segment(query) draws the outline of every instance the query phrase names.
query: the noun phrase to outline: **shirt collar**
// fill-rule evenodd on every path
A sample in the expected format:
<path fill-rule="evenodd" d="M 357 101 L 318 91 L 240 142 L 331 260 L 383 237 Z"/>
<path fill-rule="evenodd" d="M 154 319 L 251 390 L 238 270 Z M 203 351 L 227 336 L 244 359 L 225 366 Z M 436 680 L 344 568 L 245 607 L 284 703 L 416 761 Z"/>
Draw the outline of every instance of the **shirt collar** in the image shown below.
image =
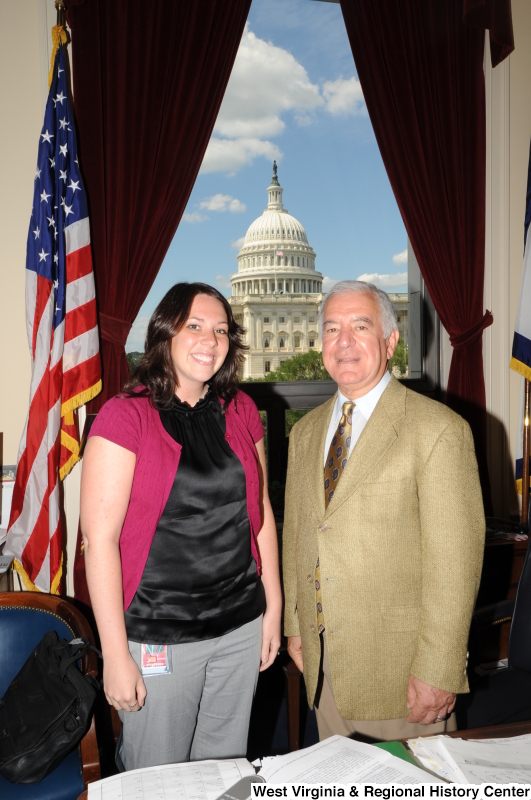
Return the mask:
<path fill-rule="evenodd" d="M 390 372 L 386 370 L 379 383 L 366 394 L 355 401 L 356 404 L 355 411 L 359 411 L 366 420 L 368 421 L 391 378 Z M 338 395 L 336 407 L 342 408 L 343 403 L 351 401 L 348 397 L 344 396 L 342 392 L 338 388 Z"/>

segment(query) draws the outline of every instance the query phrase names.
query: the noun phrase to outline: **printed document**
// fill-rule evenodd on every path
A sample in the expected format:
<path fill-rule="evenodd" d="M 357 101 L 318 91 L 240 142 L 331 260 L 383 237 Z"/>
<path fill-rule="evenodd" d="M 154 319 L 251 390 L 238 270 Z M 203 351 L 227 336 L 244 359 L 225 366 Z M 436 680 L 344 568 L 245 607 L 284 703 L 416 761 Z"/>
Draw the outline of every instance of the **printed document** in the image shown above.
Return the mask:
<path fill-rule="evenodd" d="M 426 768 L 452 782 L 477 784 L 486 783 L 499 784 L 520 783 L 531 784 L 531 734 L 509 738 L 481 740 L 466 740 L 444 736 L 445 735 L 408 740 L 411 750 Z"/>
<path fill-rule="evenodd" d="M 255 775 L 255 770 L 247 759 L 234 759 L 225 761 L 209 761 L 174 764 L 129 771 L 88 785 L 88 800 L 215 800 L 243 777 Z"/>
<path fill-rule="evenodd" d="M 402 783 L 407 784 L 440 782 L 439 778 L 434 777 L 412 764 L 396 757 L 384 750 L 340 736 L 333 736 L 311 747 L 282 756 L 264 759 L 260 775 L 270 784 L 287 783 L 321 784 L 334 783 L 346 784 L 367 782 L 377 784 Z"/>

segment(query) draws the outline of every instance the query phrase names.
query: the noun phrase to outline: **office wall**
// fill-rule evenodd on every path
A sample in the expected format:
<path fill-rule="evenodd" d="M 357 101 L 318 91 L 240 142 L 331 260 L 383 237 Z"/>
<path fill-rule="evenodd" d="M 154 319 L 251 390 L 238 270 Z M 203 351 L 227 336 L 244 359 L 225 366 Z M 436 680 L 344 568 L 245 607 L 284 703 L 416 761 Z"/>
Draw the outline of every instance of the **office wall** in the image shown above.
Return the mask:
<path fill-rule="evenodd" d="M 3 464 L 14 464 L 27 410 L 29 393 L 30 365 L 25 323 L 24 284 L 26 238 L 32 199 L 38 137 L 42 123 L 39 28 L 39 0 L 25 0 L 21 3 L 0 3 L 0 28 L 4 33 L 0 56 L 0 105 L 4 122 L 0 127 L 0 151 L 2 155 L 2 185 L 0 196 L 0 429 L 3 433 Z"/>

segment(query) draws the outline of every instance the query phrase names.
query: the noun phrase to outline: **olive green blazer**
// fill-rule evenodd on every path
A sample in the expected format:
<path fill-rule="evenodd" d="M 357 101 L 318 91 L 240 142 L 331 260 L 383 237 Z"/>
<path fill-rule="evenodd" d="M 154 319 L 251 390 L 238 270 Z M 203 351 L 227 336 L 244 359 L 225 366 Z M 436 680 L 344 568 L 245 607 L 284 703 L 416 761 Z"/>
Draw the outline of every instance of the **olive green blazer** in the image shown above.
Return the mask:
<path fill-rule="evenodd" d="M 407 716 L 406 693 L 410 673 L 434 687 L 458 693 L 468 691 L 466 673 L 468 632 L 482 569 L 485 522 L 473 441 L 468 424 L 449 408 L 409 390 L 392 377 L 351 454 L 328 508 L 324 504 L 323 469 L 325 439 L 336 397 L 304 416 L 293 428 L 290 438 L 282 559 L 285 597 L 284 634 L 302 637 L 304 675 L 309 703 L 313 705 L 319 673 L 320 651 L 314 578 L 316 562 L 319 556 L 326 634 L 334 695 L 339 713 L 347 719 L 393 719 Z"/>

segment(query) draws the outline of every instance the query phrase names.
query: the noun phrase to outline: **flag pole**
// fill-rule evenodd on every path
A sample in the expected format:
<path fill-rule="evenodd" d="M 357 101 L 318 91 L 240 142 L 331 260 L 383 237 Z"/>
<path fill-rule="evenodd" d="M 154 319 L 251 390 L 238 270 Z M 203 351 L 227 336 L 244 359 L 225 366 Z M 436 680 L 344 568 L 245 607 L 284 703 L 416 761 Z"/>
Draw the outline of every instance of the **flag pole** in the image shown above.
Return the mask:
<path fill-rule="evenodd" d="M 55 7 L 57 14 L 57 25 L 64 27 L 65 23 L 65 5 L 64 0 L 55 0 Z"/>
<path fill-rule="evenodd" d="M 525 378 L 524 401 L 524 419 L 523 442 L 523 456 L 522 479 L 522 512 L 521 519 L 522 525 L 528 526 L 529 522 L 528 517 L 529 498 L 530 488 L 530 472 L 529 468 L 530 448 L 530 424 L 531 402 L 531 384 L 530 380 Z"/>

